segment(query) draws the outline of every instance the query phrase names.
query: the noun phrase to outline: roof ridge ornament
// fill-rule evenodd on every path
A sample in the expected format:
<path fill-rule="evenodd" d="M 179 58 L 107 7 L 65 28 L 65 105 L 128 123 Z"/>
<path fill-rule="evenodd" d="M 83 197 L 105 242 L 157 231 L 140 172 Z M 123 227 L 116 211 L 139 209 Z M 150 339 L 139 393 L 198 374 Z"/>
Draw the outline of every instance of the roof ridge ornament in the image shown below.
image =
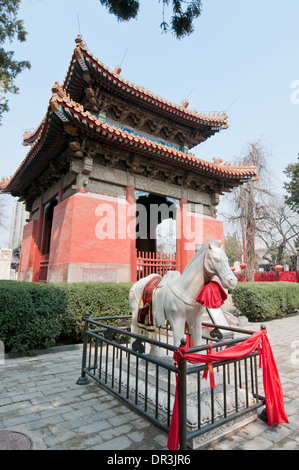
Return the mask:
<path fill-rule="evenodd" d="M 2 177 L 0 181 L 0 191 L 5 189 L 8 185 L 10 182 L 12 178 L 12 176 L 8 177 Z"/>
<path fill-rule="evenodd" d="M 118 78 L 119 77 L 122 70 L 123 69 L 119 66 L 116 66 L 112 72 L 112 74 Z"/>
<path fill-rule="evenodd" d="M 53 92 L 51 93 L 55 93 L 62 92 L 62 88 L 59 82 L 57 81 L 55 81 L 55 83 L 52 87 L 51 91 Z"/>
<path fill-rule="evenodd" d="M 83 46 L 83 40 L 80 34 L 79 33 L 75 39 L 75 42 L 78 46 L 78 44 L 82 44 Z"/>

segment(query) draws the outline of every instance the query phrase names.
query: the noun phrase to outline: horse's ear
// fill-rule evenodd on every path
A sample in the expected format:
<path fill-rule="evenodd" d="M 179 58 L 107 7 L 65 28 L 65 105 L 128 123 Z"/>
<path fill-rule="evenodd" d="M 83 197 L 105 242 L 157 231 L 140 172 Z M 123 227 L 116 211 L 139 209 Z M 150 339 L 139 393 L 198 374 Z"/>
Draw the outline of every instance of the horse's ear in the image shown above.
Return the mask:
<path fill-rule="evenodd" d="M 210 249 L 215 248 L 222 248 L 222 242 L 219 240 L 211 240 L 209 243 L 209 247 Z"/>

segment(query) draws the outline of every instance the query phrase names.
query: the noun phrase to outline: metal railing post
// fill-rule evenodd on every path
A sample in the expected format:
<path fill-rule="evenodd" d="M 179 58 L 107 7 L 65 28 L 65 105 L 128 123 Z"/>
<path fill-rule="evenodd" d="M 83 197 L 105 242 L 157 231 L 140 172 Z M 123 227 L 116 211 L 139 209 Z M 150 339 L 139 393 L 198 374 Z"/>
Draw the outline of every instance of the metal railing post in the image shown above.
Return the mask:
<path fill-rule="evenodd" d="M 186 442 L 187 430 L 186 428 L 187 424 L 187 379 L 186 375 L 187 365 L 186 360 L 182 359 L 181 358 L 179 370 L 180 376 L 180 411 L 179 409 L 180 415 L 180 450 L 187 450 L 187 440 Z M 186 346 L 186 340 L 184 337 L 181 341 L 181 346 Z"/>
<path fill-rule="evenodd" d="M 86 367 L 87 355 L 87 335 L 86 333 L 88 329 L 88 322 L 90 314 L 86 312 L 85 317 L 84 333 L 83 346 L 82 364 L 81 371 L 81 375 L 78 379 L 76 383 L 79 385 L 85 385 L 89 383 L 89 381 L 86 375 L 85 371 Z"/>

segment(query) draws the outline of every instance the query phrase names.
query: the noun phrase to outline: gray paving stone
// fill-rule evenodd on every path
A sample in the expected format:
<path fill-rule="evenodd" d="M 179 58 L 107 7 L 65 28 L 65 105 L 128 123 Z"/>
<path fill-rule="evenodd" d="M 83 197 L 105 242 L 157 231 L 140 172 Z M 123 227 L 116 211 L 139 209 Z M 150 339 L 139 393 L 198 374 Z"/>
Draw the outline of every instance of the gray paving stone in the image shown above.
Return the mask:
<path fill-rule="evenodd" d="M 27 428 L 30 430 L 36 430 L 41 429 L 45 427 L 49 427 L 52 424 L 57 424 L 65 421 L 63 416 L 61 415 L 56 415 L 51 418 L 43 418 L 45 419 L 38 418 L 27 423 Z"/>
<path fill-rule="evenodd" d="M 238 450 L 265 450 L 269 449 L 272 445 L 273 443 L 270 441 L 261 436 L 256 436 L 251 439 L 249 439 L 245 442 L 237 447 Z"/>
<path fill-rule="evenodd" d="M 84 435 L 85 434 L 92 434 L 96 433 L 101 432 L 107 429 L 111 429 L 111 427 L 108 421 L 102 420 L 104 421 L 99 421 L 88 424 L 86 424 L 80 427 L 80 434 Z"/>
<path fill-rule="evenodd" d="M 287 436 L 291 433 L 291 430 L 285 426 L 274 426 L 267 430 L 263 433 L 263 437 L 273 442 L 277 442 L 281 441 Z"/>
<path fill-rule="evenodd" d="M 280 446 L 275 445 L 271 447 L 271 450 L 299 450 L 299 446 L 298 442 L 290 440 L 288 441 L 283 443 L 279 445 Z"/>
<path fill-rule="evenodd" d="M 132 426 L 128 425 L 122 425 L 124 426 L 114 427 L 110 427 L 106 430 L 101 433 L 101 437 L 105 440 L 110 440 L 115 437 L 125 434 L 129 436 L 132 429 Z"/>
<path fill-rule="evenodd" d="M 76 437 L 76 433 L 73 431 L 69 431 L 53 435 L 45 438 L 44 440 L 47 446 L 48 446 L 52 447 L 58 445 L 56 444 L 61 444 L 65 441 L 70 439 L 71 438 Z"/>
<path fill-rule="evenodd" d="M 131 440 L 137 443 L 143 442 L 141 441 L 143 440 L 145 436 L 144 433 L 142 433 L 135 431 L 131 432 L 131 430 L 129 436 Z"/>
<path fill-rule="evenodd" d="M 6 427 L 8 426 L 11 427 L 25 424 L 30 425 L 28 424 L 32 422 L 32 420 L 37 420 L 41 417 L 37 414 L 29 414 L 25 415 L 20 415 L 22 416 L 17 415 L 13 417 L 8 417 L 4 420 L 3 420 Z"/>
<path fill-rule="evenodd" d="M 95 450 L 121 450 L 128 449 L 132 443 L 132 442 L 128 437 L 124 436 L 119 436 L 121 437 L 118 437 L 102 443 L 102 444 L 94 446 L 90 449 Z"/>

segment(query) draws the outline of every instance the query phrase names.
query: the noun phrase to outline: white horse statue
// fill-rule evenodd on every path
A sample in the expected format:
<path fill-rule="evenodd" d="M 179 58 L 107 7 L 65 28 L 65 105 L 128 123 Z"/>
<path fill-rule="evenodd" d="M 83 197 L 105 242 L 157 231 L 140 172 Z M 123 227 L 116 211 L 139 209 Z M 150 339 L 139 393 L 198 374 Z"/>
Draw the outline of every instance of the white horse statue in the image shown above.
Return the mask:
<path fill-rule="evenodd" d="M 185 324 L 187 323 L 193 340 L 194 346 L 201 344 L 202 326 L 202 316 L 205 307 L 195 300 L 204 286 L 211 281 L 214 276 L 218 277 L 224 289 L 234 289 L 237 283 L 237 279 L 231 270 L 228 262 L 228 258 L 222 248 L 221 242 L 217 240 L 213 240 L 204 245 L 195 254 L 184 270 L 182 274 L 177 271 L 169 271 L 161 280 L 153 294 L 153 312 L 155 327 L 164 326 L 168 319 L 173 333 L 174 341 L 174 345 L 178 347 L 185 334 Z M 132 313 L 132 322 L 131 329 L 132 333 L 136 333 L 137 329 L 137 321 L 141 297 L 145 286 L 155 274 L 152 274 L 139 280 L 132 286 L 129 296 L 129 302 Z M 151 353 L 154 354 L 156 348 L 152 348 Z"/>

